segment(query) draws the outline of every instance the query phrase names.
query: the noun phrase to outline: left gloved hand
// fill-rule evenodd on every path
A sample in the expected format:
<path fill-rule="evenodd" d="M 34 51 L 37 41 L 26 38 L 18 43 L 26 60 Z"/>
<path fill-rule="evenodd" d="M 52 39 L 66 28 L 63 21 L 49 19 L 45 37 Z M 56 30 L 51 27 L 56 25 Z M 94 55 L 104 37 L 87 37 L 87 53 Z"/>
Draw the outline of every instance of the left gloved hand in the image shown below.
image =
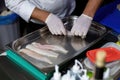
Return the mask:
<path fill-rule="evenodd" d="M 45 22 L 47 24 L 48 28 L 53 35 L 63 35 L 61 34 L 66 35 L 66 31 L 64 27 L 63 23 L 59 17 L 51 13 L 50 13 Z"/>
<path fill-rule="evenodd" d="M 74 23 L 74 24 L 71 30 L 72 35 L 78 36 L 82 36 L 80 37 L 85 38 L 90 26 L 92 22 L 93 18 L 88 16 L 84 14 L 82 14 Z"/>

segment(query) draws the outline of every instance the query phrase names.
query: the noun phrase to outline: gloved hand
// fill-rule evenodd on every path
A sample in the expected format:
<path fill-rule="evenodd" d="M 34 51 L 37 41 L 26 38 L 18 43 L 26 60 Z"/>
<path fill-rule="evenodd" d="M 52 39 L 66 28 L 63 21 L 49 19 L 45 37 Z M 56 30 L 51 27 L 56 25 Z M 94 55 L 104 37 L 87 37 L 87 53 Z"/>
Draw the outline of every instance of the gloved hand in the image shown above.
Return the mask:
<path fill-rule="evenodd" d="M 47 25 L 50 31 L 53 35 L 62 35 L 62 34 L 66 35 L 66 32 L 63 24 L 61 20 L 55 15 L 51 13 L 50 13 L 47 18 L 45 22 Z"/>
<path fill-rule="evenodd" d="M 81 36 L 81 38 L 85 38 L 90 26 L 92 22 L 92 20 L 93 18 L 88 16 L 84 14 L 82 14 L 74 23 L 74 24 L 71 30 L 72 35 L 79 36 Z"/>

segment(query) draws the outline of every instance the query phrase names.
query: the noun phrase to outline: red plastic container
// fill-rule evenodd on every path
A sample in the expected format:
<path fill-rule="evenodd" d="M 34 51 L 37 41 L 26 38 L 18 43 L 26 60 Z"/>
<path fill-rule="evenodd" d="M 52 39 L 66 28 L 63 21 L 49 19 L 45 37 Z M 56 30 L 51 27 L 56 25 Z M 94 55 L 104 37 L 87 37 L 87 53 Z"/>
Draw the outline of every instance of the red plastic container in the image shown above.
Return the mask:
<path fill-rule="evenodd" d="M 117 49 L 113 47 L 106 47 L 104 48 L 100 48 L 88 51 L 86 54 L 90 61 L 94 63 L 96 58 L 96 55 L 97 51 L 102 50 L 106 51 L 106 57 L 105 62 L 110 62 L 118 60 L 120 60 L 120 50 Z"/>

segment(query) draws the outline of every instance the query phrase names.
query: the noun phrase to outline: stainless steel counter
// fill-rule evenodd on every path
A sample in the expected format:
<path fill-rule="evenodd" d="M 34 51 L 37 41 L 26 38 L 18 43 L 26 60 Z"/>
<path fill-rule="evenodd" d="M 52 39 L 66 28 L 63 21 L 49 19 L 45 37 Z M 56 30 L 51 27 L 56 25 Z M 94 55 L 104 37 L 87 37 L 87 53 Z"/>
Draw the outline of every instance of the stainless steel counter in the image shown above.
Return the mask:
<path fill-rule="evenodd" d="M 45 29 L 46 30 L 38 30 L 23 37 L 13 42 L 7 46 L 8 48 L 9 49 L 17 53 L 17 55 L 18 55 L 24 58 L 18 51 L 20 48 L 24 48 L 27 44 L 31 44 L 29 43 L 36 41 L 34 42 L 39 42 L 45 44 L 51 44 L 60 45 L 64 47 L 65 49 L 69 50 L 69 53 L 66 55 L 60 55 L 59 58 L 55 59 L 53 59 L 53 63 L 55 63 L 52 65 L 48 65 L 47 63 L 48 68 L 50 66 L 50 70 L 52 71 L 54 70 L 51 70 L 51 66 L 52 66 L 52 69 L 57 62 L 58 65 L 63 65 L 63 63 L 66 63 L 72 59 L 78 56 L 83 52 L 94 45 L 100 41 L 104 38 L 108 38 L 109 40 L 109 36 L 107 37 L 105 36 L 109 33 L 108 32 L 105 27 L 97 23 L 93 23 L 91 26 L 91 28 L 88 33 L 87 37 L 84 39 L 79 38 L 81 37 L 77 37 L 67 36 L 68 37 L 60 36 L 55 36 L 51 35 L 49 31 Z M 31 75 L 29 75 L 31 74 L 25 71 L 27 70 L 25 70 L 14 63 L 10 61 L 11 60 L 6 57 L 0 57 L 0 74 L 2 74 L 3 76 L 0 75 L 0 79 L 5 80 L 37 80 Z M 36 67 L 40 70 L 46 73 L 49 71 L 44 71 L 44 69 L 46 70 L 46 68 L 43 69 L 41 68 L 42 67 L 37 65 L 41 63 L 41 62 L 34 63 L 34 61 L 29 58 L 25 57 L 25 59 Z M 24 65 L 23 63 L 22 65 Z M 69 26 L 68 27 L 69 29 Z"/>
<path fill-rule="evenodd" d="M 34 77 L 20 67 L 14 63 L 10 61 L 7 57 L 0 57 L 0 80 L 36 80 Z M 116 41 L 116 37 L 112 36 L 108 34 L 109 35 L 105 36 L 105 39 L 101 40 L 99 43 L 98 45 L 98 43 L 92 47 L 99 47 L 103 44 L 109 41 Z M 117 77 L 119 77 L 119 73 L 116 77 L 115 75 L 116 78 L 113 80 L 117 80 Z"/>
<path fill-rule="evenodd" d="M 41 71 L 44 73 L 48 73 L 52 71 L 53 71 L 54 67 L 54 65 L 61 65 L 65 63 L 71 59 L 77 56 L 85 50 L 87 49 L 102 39 L 107 33 L 107 31 L 105 27 L 97 23 L 93 22 L 89 31 L 88 30 L 88 34 L 85 39 L 81 39 L 80 37 L 71 36 L 67 35 L 69 36 L 58 36 L 52 35 L 49 31 L 47 27 L 45 27 L 39 30 L 33 32 L 25 36 L 14 41 L 10 44 L 9 43 L 8 48 L 17 53 L 17 54 L 25 59 L 36 67 Z M 25 46 L 32 43 L 33 42 L 37 42 L 44 45 L 44 44 L 51 45 L 57 45 L 61 46 L 67 50 L 68 50 L 68 53 L 66 54 L 61 54 L 60 52 L 58 58 L 56 58 L 46 57 L 49 58 L 52 62 L 54 64 L 49 64 L 43 63 L 40 61 L 30 57 L 27 55 L 22 54 L 18 51 L 21 49 L 26 47 Z M 66 25 L 67 30 L 69 30 L 70 26 L 68 25 Z M 67 23 L 69 22 L 64 22 Z"/>

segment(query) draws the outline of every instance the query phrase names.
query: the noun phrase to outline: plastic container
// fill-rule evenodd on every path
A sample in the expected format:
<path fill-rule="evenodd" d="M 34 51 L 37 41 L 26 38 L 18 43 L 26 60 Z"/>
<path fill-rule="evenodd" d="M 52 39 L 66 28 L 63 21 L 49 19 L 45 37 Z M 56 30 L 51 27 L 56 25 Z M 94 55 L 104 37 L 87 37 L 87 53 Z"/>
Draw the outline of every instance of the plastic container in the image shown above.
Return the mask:
<path fill-rule="evenodd" d="M 88 51 L 87 53 L 87 57 L 94 63 L 95 63 L 95 60 L 97 51 L 102 50 L 106 51 L 106 55 L 107 53 L 106 57 L 105 62 L 110 62 L 118 60 L 120 60 L 120 51 L 117 49 L 113 47 L 104 47 L 106 48 L 101 48 Z"/>
<path fill-rule="evenodd" d="M 102 50 L 106 51 L 107 54 L 106 59 L 105 61 L 108 62 L 119 60 L 120 60 L 120 46 L 113 42 L 109 42 L 107 43 L 100 48 L 88 51 L 87 53 L 87 57 L 94 63 L 95 61 L 96 53 L 98 50 Z"/>
<path fill-rule="evenodd" d="M 120 67 L 117 66 L 120 66 L 120 60 L 117 60 L 117 58 L 115 58 L 116 57 L 115 53 L 109 56 L 108 56 L 109 60 L 114 58 L 114 61 L 111 62 L 108 61 L 108 62 L 106 62 L 105 67 L 110 68 L 110 78 L 109 79 L 105 79 L 105 80 L 114 80 L 113 78 L 115 78 L 115 77 L 119 72 L 120 71 Z M 95 64 L 93 62 L 95 61 L 93 60 L 93 62 L 89 58 L 87 58 L 84 60 L 84 64 L 86 68 L 89 69 L 91 71 L 92 70 L 93 72 L 94 68 L 95 68 Z M 119 51 L 120 54 L 120 46 L 113 42 L 108 42 L 102 46 L 101 48 L 113 47 L 113 48 L 117 49 L 117 53 Z M 120 58 L 119 54 L 118 57 Z M 112 57 L 111 59 L 110 57 Z M 114 56 L 115 56 L 115 57 Z M 116 60 L 115 60 L 116 59 Z"/>
<path fill-rule="evenodd" d="M 120 46 L 114 42 L 108 42 L 102 46 L 102 48 L 107 47 L 113 47 L 119 50 L 120 50 Z"/>
<path fill-rule="evenodd" d="M 61 73 L 59 71 L 59 66 L 57 65 L 55 65 L 55 71 L 52 78 L 49 80 L 61 80 Z"/>
<path fill-rule="evenodd" d="M 6 45 L 11 42 L 20 37 L 19 24 L 18 15 L 15 15 L 17 14 L 10 12 L 12 13 L 2 16 L 0 16 L 0 50 L 6 50 Z"/>

